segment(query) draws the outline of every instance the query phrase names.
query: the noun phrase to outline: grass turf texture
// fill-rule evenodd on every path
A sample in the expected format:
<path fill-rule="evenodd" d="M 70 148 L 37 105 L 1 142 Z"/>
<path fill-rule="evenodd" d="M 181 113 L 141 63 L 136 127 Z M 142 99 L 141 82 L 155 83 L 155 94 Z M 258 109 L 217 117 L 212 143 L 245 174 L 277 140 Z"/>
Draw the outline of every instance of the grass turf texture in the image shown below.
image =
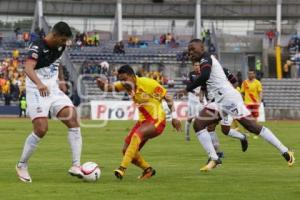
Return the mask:
<path fill-rule="evenodd" d="M 97 162 L 101 167 L 102 173 L 100 180 L 95 183 L 86 183 L 67 174 L 71 161 L 70 149 L 67 139 L 67 129 L 58 121 L 49 121 L 49 131 L 47 135 L 42 141 L 30 161 L 30 172 L 33 180 L 33 184 L 24 184 L 17 179 L 15 171 L 15 165 L 21 153 L 25 139 L 31 130 L 31 121 L 22 119 L 0 119 L 0 199 L 4 200 L 17 199 L 41 199 L 45 200 L 62 199 L 82 200 L 99 199 L 132 199 L 190 199 L 250 200 L 283 199 L 287 200 L 298 199 L 300 195 L 300 164 L 288 169 L 286 162 L 276 149 L 261 139 L 255 139 L 249 136 L 249 148 L 247 152 L 241 152 L 240 142 L 224 136 L 218 130 L 218 134 L 225 156 L 222 166 L 208 173 L 201 173 L 198 169 L 206 163 L 207 158 L 195 135 L 192 133 L 192 141 L 186 143 L 184 133 L 175 133 L 169 123 L 163 135 L 147 143 L 142 151 L 142 155 L 157 171 L 157 175 L 151 179 L 143 182 L 137 180 L 137 177 L 142 171 L 131 164 L 126 174 L 122 181 L 117 180 L 113 175 L 112 171 L 119 166 L 122 157 L 121 152 L 124 136 L 128 133 L 134 122 L 122 121 L 111 121 L 105 128 L 82 128 L 84 143 L 82 155 L 82 162 L 91 161 Z M 297 152 L 300 148 L 300 122 L 271 121 L 265 124 L 287 145 L 296 150 L 296 157 L 300 156 Z M 85 124 L 94 124 L 100 122 L 85 121 Z"/>

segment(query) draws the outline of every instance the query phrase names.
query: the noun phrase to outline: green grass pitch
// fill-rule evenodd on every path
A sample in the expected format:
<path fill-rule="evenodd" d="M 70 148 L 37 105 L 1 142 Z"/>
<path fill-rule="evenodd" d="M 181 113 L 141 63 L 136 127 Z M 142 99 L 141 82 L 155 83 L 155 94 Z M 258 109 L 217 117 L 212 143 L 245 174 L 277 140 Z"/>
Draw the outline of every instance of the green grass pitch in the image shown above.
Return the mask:
<path fill-rule="evenodd" d="M 102 173 L 100 180 L 95 183 L 86 183 L 81 180 L 68 175 L 67 171 L 70 166 L 71 158 L 69 145 L 67 141 L 67 129 L 58 121 L 49 120 L 49 132 L 40 144 L 30 161 L 30 172 L 33 180 L 33 184 L 24 184 L 17 179 L 15 171 L 15 165 L 20 156 L 24 141 L 31 130 L 31 120 L 17 119 L 0 119 L 0 200 L 32 199 L 45 200 L 80 200 L 111 199 L 115 200 L 136 199 L 185 199 L 251 200 L 294 200 L 300 198 L 300 164 L 296 163 L 294 167 L 288 168 L 287 164 L 277 150 L 261 139 L 254 139 L 250 136 L 248 152 L 242 153 L 239 141 L 224 136 L 218 131 L 221 147 L 225 154 L 222 166 L 208 173 L 202 173 L 198 170 L 208 159 L 193 133 L 191 142 L 186 142 L 183 133 L 176 133 L 169 124 L 163 134 L 147 143 L 142 151 L 144 157 L 157 171 L 157 175 L 151 179 L 143 182 L 136 180 L 141 171 L 132 164 L 128 169 L 126 175 L 122 181 L 117 180 L 113 175 L 113 170 L 118 167 L 122 157 L 121 151 L 123 139 L 135 122 L 121 121 L 111 121 L 105 128 L 82 128 L 84 143 L 82 155 L 82 162 L 91 161 L 97 162 L 101 167 Z M 296 151 L 296 160 L 299 156 L 300 142 L 300 122 L 272 121 L 265 124 L 288 146 Z M 84 121 L 85 124 L 96 124 L 100 122 Z"/>

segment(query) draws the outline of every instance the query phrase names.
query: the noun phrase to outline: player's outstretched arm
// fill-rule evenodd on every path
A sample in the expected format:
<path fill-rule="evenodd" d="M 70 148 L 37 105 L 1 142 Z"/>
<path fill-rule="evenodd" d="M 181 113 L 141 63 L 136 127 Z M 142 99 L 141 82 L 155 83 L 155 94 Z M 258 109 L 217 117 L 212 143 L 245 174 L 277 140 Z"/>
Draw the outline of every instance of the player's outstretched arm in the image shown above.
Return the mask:
<path fill-rule="evenodd" d="M 107 92 L 118 91 L 113 84 L 109 84 L 108 81 L 100 78 L 97 78 L 96 81 L 99 88 L 103 91 Z"/>
<path fill-rule="evenodd" d="M 177 131 L 181 131 L 181 123 L 177 118 L 177 116 L 174 105 L 173 97 L 169 95 L 165 95 L 164 100 L 166 101 L 169 108 L 172 114 L 171 113 L 172 121 L 172 125 Z"/>
<path fill-rule="evenodd" d="M 25 65 L 25 70 L 24 70 L 26 74 L 31 81 L 35 83 L 40 93 L 40 95 L 44 97 L 49 95 L 49 91 L 46 85 L 44 85 L 40 79 L 38 77 L 34 70 L 36 65 L 37 61 L 36 61 L 32 59 L 27 59 Z"/>

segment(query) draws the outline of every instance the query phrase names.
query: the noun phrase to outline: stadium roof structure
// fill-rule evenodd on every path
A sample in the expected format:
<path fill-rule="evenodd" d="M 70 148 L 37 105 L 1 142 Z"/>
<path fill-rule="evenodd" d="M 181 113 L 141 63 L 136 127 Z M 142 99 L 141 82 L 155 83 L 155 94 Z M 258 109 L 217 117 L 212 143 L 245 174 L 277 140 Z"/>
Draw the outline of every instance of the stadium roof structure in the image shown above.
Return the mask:
<path fill-rule="evenodd" d="M 201 10 L 202 18 L 207 19 L 276 19 L 276 0 L 201 0 Z M 194 19 L 195 11 L 195 0 L 163 0 L 163 3 L 156 3 L 152 0 L 122 0 L 122 11 L 123 18 L 155 18 Z M 117 0 L 44 0 L 44 15 L 49 16 L 63 16 L 86 17 L 111 18 L 115 17 L 116 3 Z M 34 0 L 0 0 L 0 15 L 11 15 L 32 16 L 34 12 L 36 1 Z M 299 19 L 300 15 L 300 0 L 284 0 L 282 3 L 282 19 Z"/>

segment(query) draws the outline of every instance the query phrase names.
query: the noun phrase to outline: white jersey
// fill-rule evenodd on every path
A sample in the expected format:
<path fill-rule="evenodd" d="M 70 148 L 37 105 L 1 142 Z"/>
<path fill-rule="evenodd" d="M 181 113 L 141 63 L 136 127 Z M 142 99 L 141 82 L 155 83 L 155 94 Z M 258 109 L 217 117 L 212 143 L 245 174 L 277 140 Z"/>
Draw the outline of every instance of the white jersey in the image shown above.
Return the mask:
<path fill-rule="evenodd" d="M 40 39 L 30 44 L 28 54 L 28 59 L 31 59 L 36 61 L 35 72 L 43 84 L 47 86 L 50 91 L 52 90 L 56 90 L 59 88 L 58 85 L 58 80 L 59 66 L 61 62 L 61 57 L 65 47 L 51 48 L 48 45 L 46 40 Z M 26 90 L 37 90 L 36 84 L 31 81 L 29 77 L 26 77 Z"/>
<path fill-rule="evenodd" d="M 212 55 L 207 55 L 202 58 L 200 62 L 200 65 L 204 65 L 209 63 L 211 66 L 211 71 L 210 76 L 206 83 L 207 94 L 208 100 L 213 100 L 218 101 L 222 99 L 224 94 L 230 92 L 236 91 L 228 80 L 222 67 L 218 60 Z"/>
<path fill-rule="evenodd" d="M 59 89 L 58 82 L 58 76 L 59 70 L 58 68 L 60 64 L 60 59 L 57 59 L 55 62 L 48 67 L 40 68 L 35 70 L 35 72 L 43 84 L 47 86 L 48 90 L 51 91 Z M 26 90 L 38 89 L 35 83 L 27 76 L 26 79 Z"/>

